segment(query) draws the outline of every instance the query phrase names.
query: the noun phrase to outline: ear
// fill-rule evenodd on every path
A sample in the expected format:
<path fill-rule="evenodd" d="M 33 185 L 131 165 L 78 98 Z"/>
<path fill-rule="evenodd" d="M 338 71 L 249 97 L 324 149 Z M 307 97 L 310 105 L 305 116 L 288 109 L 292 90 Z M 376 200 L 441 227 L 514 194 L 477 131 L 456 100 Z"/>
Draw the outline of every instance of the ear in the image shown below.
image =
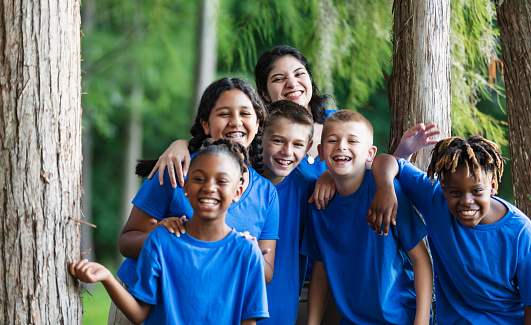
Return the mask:
<path fill-rule="evenodd" d="M 184 181 L 183 192 L 186 193 L 188 192 L 188 179 L 187 177 Z"/>
<path fill-rule="evenodd" d="M 269 96 L 263 91 L 262 90 L 262 95 L 267 102 L 270 103 L 271 103 L 271 100 Z"/>
<path fill-rule="evenodd" d="M 321 144 L 319 144 L 317 148 L 319 156 L 319 158 L 321 162 L 324 161 L 324 157 L 323 148 Z"/>
<path fill-rule="evenodd" d="M 203 127 L 204 133 L 208 136 L 210 136 L 209 126 L 208 122 L 206 122 L 201 119 L 200 120 L 201 126 Z"/>
<path fill-rule="evenodd" d="M 243 192 L 243 184 L 240 183 L 237 187 L 235 194 L 232 200 L 232 202 L 238 202 Z"/>
<path fill-rule="evenodd" d="M 373 145 L 369 148 L 368 152 L 368 156 L 366 160 L 368 162 L 372 162 L 376 156 L 377 148 L 377 147 Z"/>
<path fill-rule="evenodd" d="M 494 176 L 495 177 L 494 175 L 491 179 L 491 191 L 490 195 L 493 196 L 497 194 L 497 191 L 496 184 Z"/>
<path fill-rule="evenodd" d="M 307 154 L 311 148 L 313 144 L 313 140 L 310 140 L 308 144 L 307 145 L 307 146 L 305 154 Z M 319 156 L 321 156 L 320 153 Z"/>

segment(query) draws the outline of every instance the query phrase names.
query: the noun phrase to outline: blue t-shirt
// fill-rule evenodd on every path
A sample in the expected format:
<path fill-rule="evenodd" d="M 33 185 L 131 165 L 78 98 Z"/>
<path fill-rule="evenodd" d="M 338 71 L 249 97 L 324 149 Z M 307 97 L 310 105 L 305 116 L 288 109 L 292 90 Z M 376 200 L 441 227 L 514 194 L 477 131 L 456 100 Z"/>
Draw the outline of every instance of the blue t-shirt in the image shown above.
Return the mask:
<path fill-rule="evenodd" d="M 342 317 L 341 324 L 413 324 L 416 310 L 416 299 L 412 266 L 406 253 L 415 247 L 427 234 L 423 221 L 415 212 L 411 203 L 403 193 L 396 181 L 395 188 L 398 200 L 397 225 L 390 227 L 390 235 L 382 236 L 372 231 L 366 220 L 366 216 L 374 195 L 376 187 L 370 170 L 366 170 L 362 183 L 356 192 L 348 196 L 335 195 L 326 210 L 319 210 L 312 204 L 302 243 L 301 252 L 311 258 L 323 262 L 335 302 Z"/>
<path fill-rule="evenodd" d="M 437 180 L 432 184 L 426 173 L 420 170 L 402 158 L 399 162 L 400 169 L 399 180 L 403 190 L 424 217 L 429 234 L 429 240 L 434 264 L 437 313 L 437 321 L 443 324 L 524 324 L 524 306 L 531 306 L 531 221 L 518 209 L 503 199 L 492 197 L 507 206 L 508 213 L 496 223 L 483 225 L 479 224 L 474 227 L 464 227 L 450 212 L 440 184 Z"/>
<path fill-rule="evenodd" d="M 268 311 L 264 273 L 264 264 L 260 248 L 257 243 L 245 238 L 234 230 L 222 240 L 211 242 L 200 241 L 186 234 L 177 237 L 167 231 L 166 227 L 157 227 L 147 238 L 140 253 L 134 284 L 128 291 L 136 298 L 153 306 L 144 324 L 239 324 L 242 320 L 268 317 Z"/>
<path fill-rule="evenodd" d="M 278 240 L 278 229 L 279 215 L 278 194 L 273 184 L 261 176 L 249 166 L 249 184 L 239 200 L 231 205 L 227 211 L 225 223 L 240 232 L 247 231 L 253 236 L 261 240 Z M 157 172 L 152 179 L 146 179 L 132 202 L 135 206 L 157 219 L 161 220 L 167 217 L 180 217 L 184 215 L 188 218 L 192 217 L 193 211 L 188 199 L 184 195 L 183 187 L 171 188 L 168 171 L 165 171 L 164 180 L 164 185 L 159 185 Z M 126 258 L 118 271 L 118 276 L 127 286 L 131 285 L 136 267 L 136 259 Z"/>
<path fill-rule="evenodd" d="M 300 242 L 307 217 L 309 197 L 313 191 L 316 179 L 307 172 L 297 168 L 280 183 L 276 187 L 279 197 L 280 212 L 279 229 L 279 239 L 276 244 L 274 277 L 267 287 L 267 292 L 270 318 L 260 321 L 259 324 L 292 325 L 296 322 L 298 309 L 299 297 L 306 268 L 306 257 L 299 254 Z"/>

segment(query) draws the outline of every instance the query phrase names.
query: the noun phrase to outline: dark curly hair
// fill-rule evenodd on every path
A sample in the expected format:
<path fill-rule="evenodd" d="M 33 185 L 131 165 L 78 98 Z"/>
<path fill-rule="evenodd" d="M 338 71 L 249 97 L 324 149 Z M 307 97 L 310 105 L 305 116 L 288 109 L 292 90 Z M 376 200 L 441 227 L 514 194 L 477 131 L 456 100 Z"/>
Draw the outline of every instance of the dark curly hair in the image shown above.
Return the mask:
<path fill-rule="evenodd" d="M 247 150 L 241 145 L 238 143 L 233 142 L 227 139 L 221 139 L 215 140 L 208 138 L 203 141 L 203 149 L 198 152 L 192 159 L 190 163 L 190 168 L 196 159 L 201 156 L 208 154 L 216 154 L 223 155 L 233 160 L 234 163 L 239 167 L 241 175 L 240 180 L 243 184 L 243 174 L 248 171 L 246 164 L 248 162 L 249 158 Z"/>
<path fill-rule="evenodd" d="M 280 45 L 262 54 L 257 63 L 254 70 L 254 74 L 257 90 L 262 99 L 267 103 L 268 101 L 264 96 L 264 94 L 268 94 L 267 87 L 267 82 L 268 76 L 272 69 L 275 62 L 282 57 L 289 55 L 295 58 L 304 66 L 310 77 L 312 88 L 312 96 L 309 104 L 314 121 L 320 124 L 323 124 L 326 117 L 326 105 L 327 101 L 330 96 L 325 94 L 321 94 L 316 86 L 307 60 L 302 53 L 295 48 L 285 45 Z"/>
<path fill-rule="evenodd" d="M 498 187 L 498 180 L 500 180 L 503 174 L 504 164 L 506 158 L 502 156 L 496 144 L 480 136 L 472 136 L 467 139 L 457 136 L 442 139 L 437 143 L 432 151 L 432 158 L 427 173 L 433 184 L 435 176 L 439 178 L 442 184 L 444 177 L 448 172 L 454 173 L 458 165 L 465 165 L 468 171 L 472 171 L 476 180 L 481 180 L 481 169 L 493 174 L 496 190 Z"/>

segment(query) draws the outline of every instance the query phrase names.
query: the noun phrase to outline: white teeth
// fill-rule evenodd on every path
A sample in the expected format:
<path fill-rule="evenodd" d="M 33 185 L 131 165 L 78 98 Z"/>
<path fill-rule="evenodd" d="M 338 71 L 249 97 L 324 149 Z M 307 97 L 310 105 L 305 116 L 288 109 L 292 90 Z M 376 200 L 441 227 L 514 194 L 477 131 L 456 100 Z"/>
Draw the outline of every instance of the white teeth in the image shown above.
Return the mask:
<path fill-rule="evenodd" d="M 335 157 L 334 160 L 337 161 L 350 161 L 351 159 L 350 157 L 340 156 L 339 157 Z"/>
<path fill-rule="evenodd" d="M 477 212 L 474 210 L 464 210 L 460 212 L 462 213 L 460 214 L 462 214 L 466 216 L 471 216 L 475 214 Z"/>
<path fill-rule="evenodd" d="M 238 139 L 243 137 L 244 133 L 242 132 L 233 132 L 226 134 L 226 138 L 231 139 Z"/>
<path fill-rule="evenodd" d="M 295 91 L 297 92 L 293 92 L 286 95 L 287 98 L 290 98 L 300 96 L 302 93 L 302 91 Z"/>
<path fill-rule="evenodd" d="M 216 205 L 218 202 L 218 200 L 212 199 L 201 199 L 198 201 L 202 204 L 207 205 Z"/>
<path fill-rule="evenodd" d="M 280 163 L 279 164 L 287 166 L 288 165 L 292 164 L 292 161 L 279 159 L 276 159 L 276 162 Z"/>

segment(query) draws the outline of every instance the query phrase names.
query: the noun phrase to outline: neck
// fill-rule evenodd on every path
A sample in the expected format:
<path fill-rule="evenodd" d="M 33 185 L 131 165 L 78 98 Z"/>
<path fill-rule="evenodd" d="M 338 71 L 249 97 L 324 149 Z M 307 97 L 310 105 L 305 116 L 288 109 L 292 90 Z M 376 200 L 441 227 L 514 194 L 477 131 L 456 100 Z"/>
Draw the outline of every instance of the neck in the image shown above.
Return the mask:
<path fill-rule="evenodd" d="M 217 218 L 214 220 L 205 220 L 198 216 L 194 213 L 193 217 L 185 223 L 186 231 L 190 236 L 196 239 L 203 241 L 211 242 L 218 241 L 224 238 L 231 232 L 231 228 L 225 224 L 225 216 Z"/>
<path fill-rule="evenodd" d="M 336 184 L 336 188 L 338 195 L 343 196 L 347 196 L 352 194 L 358 190 L 364 180 L 365 170 L 359 173 L 347 175 L 333 175 L 334 183 Z"/>
<path fill-rule="evenodd" d="M 276 175 L 272 172 L 265 166 L 264 167 L 262 176 L 270 181 L 273 185 L 277 185 L 281 183 L 286 177 L 282 176 L 278 176 Z"/>

